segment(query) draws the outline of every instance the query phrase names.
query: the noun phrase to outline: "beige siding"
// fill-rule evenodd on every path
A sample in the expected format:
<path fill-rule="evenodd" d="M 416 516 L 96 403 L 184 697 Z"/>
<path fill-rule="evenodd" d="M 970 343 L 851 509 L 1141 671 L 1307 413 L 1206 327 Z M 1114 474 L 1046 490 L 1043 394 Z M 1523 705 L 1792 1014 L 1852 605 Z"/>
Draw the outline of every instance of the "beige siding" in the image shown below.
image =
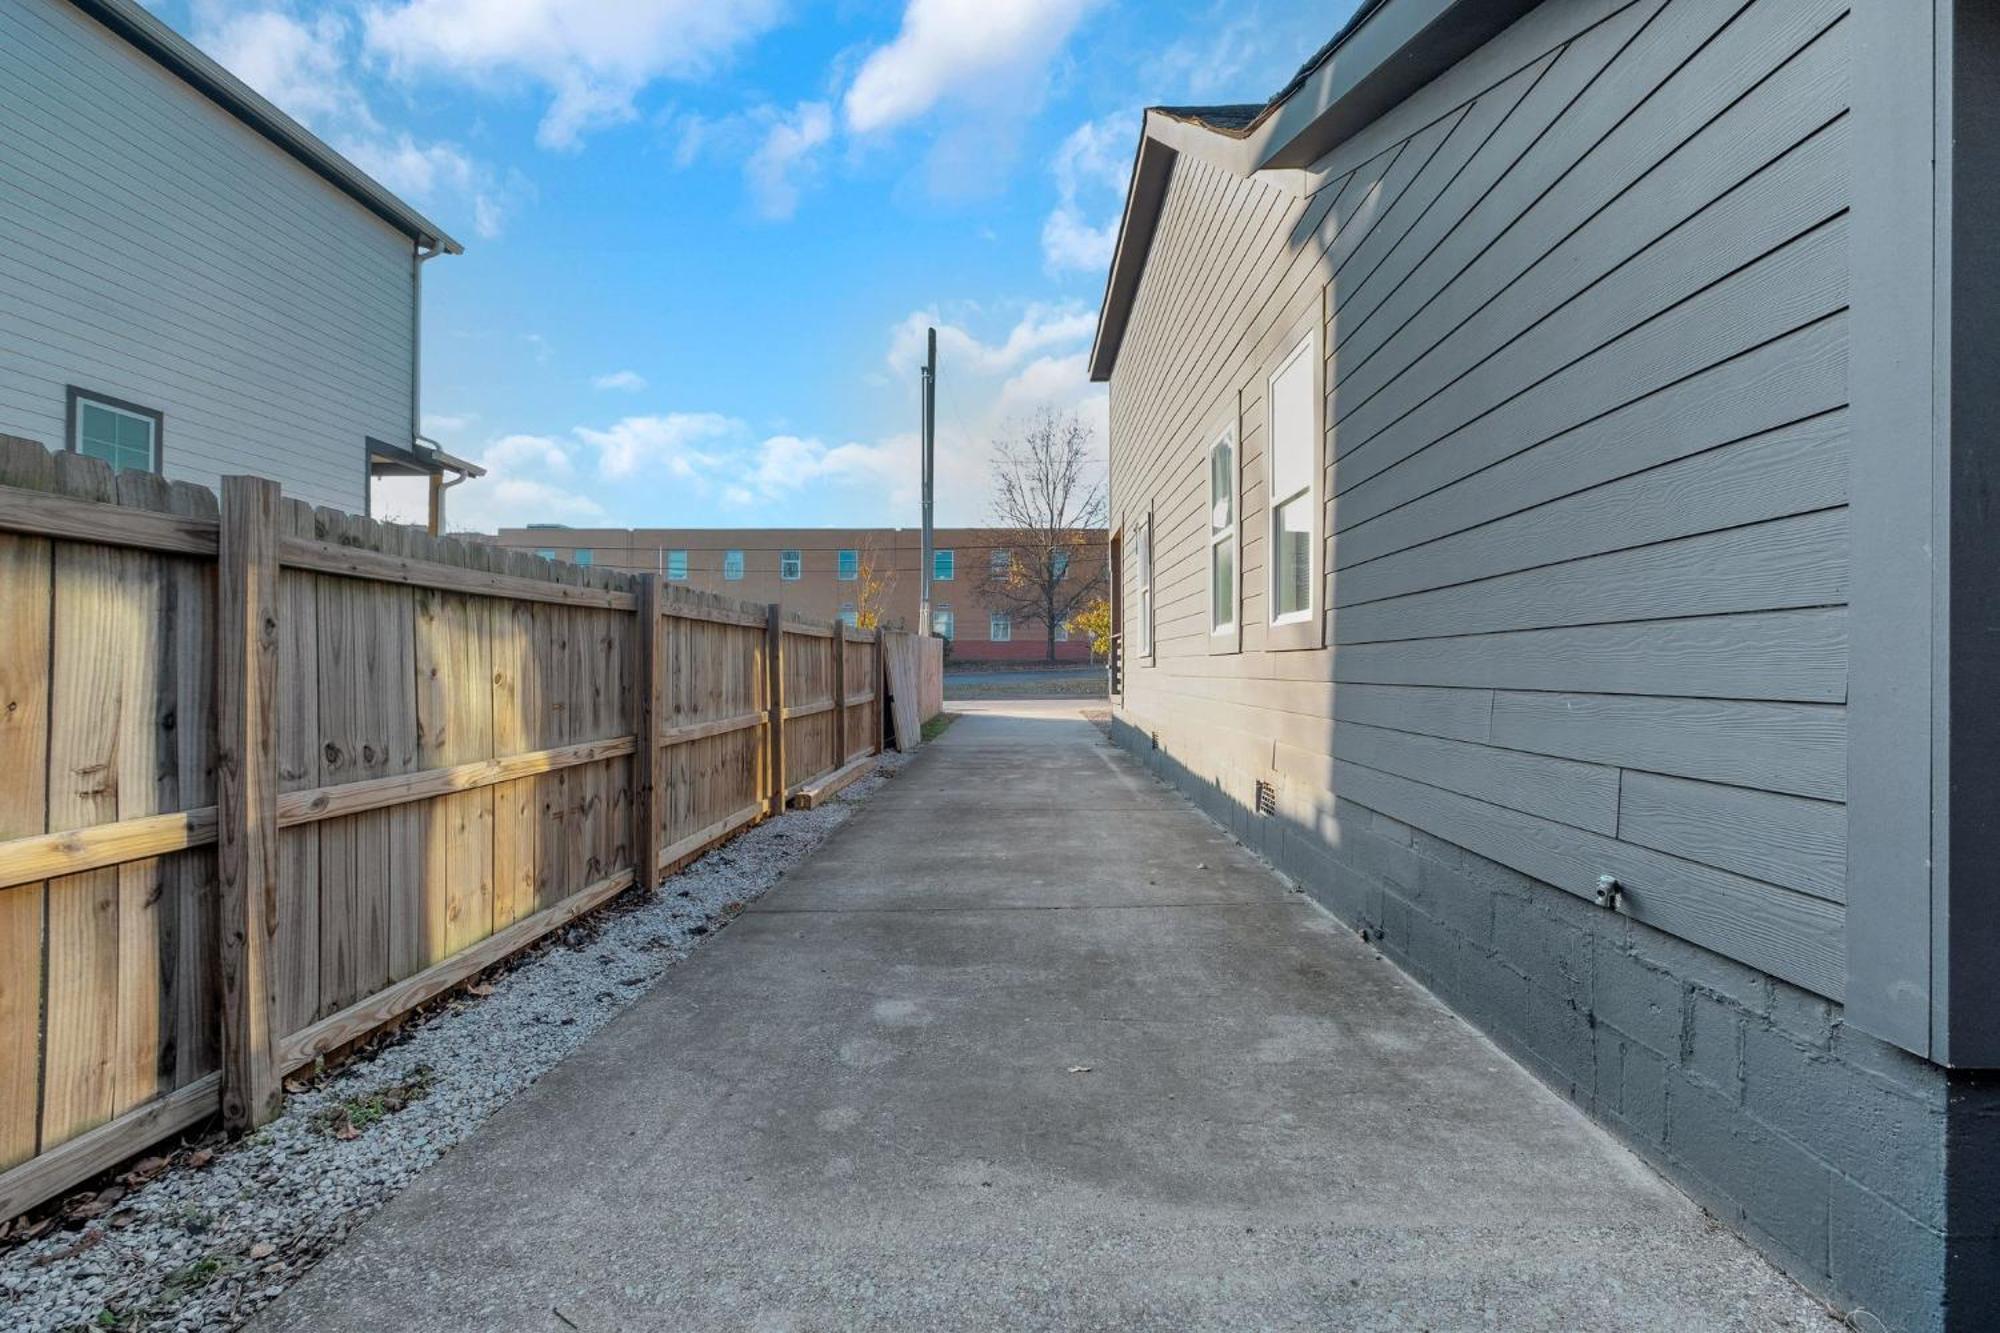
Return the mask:
<path fill-rule="evenodd" d="M 1257 780 L 1275 783 L 1281 820 L 1338 853 L 1343 820 L 1385 815 L 1579 894 L 1616 874 L 1635 917 L 1837 999 L 1842 977 L 1845 728 L 1847 23 L 1837 0 L 1637 0 L 1550 47 L 1511 30 L 1413 98 L 1394 136 L 1368 130 L 1334 156 L 1326 184 L 1304 199 L 1181 155 L 1111 384 L 1113 525 L 1155 514 L 1156 661 L 1129 669 L 1122 713 L 1184 769 L 1249 809 Z M 1322 649 L 1271 651 L 1264 589 L 1268 542 L 1265 379 L 1303 328 L 1318 327 L 1326 360 Z M 1241 653 L 1209 637 L 1205 452 L 1218 424 L 1237 419 L 1242 439 L 1244 633 Z"/>

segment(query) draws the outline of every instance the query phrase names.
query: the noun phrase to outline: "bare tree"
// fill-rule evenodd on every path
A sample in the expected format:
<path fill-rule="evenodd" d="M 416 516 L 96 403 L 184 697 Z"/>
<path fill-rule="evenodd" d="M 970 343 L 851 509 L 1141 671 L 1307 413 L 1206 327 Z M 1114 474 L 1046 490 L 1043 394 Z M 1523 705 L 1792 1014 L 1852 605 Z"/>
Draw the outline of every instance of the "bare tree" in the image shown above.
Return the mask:
<path fill-rule="evenodd" d="M 992 561 L 981 573 L 981 594 L 988 605 L 1006 611 L 1016 623 L 1043 626 L 1047 661 L 1054 662 L 1057 630 L 1104 592 L 1106 583 L 1105 532 L 1107 501 L 1098 461 L 1093 455 L 1092 429 L 1077 415 L 1045 408 L 1015 428 L 1009 437 L 996 442 L 992 515 L 999 530 Z"/>

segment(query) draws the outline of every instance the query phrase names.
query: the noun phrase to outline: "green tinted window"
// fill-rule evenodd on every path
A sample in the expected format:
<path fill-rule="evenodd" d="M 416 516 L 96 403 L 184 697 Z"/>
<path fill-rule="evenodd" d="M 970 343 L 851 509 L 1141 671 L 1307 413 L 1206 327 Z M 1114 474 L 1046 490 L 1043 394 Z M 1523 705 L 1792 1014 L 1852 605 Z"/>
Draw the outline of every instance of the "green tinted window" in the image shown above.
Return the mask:
<path fill-rule="evenodd" d="M 156 422 L 151 417 L 78 397 L 75 447 L 78 452 L 100 459 L 117 469 L 155 471 Z"/>

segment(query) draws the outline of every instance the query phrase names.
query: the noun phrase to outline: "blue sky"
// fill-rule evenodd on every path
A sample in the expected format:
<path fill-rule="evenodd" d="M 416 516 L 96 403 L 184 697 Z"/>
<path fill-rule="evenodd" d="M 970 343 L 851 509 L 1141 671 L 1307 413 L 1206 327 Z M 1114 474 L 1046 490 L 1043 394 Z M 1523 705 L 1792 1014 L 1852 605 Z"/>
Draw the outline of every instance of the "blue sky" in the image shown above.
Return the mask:
<path fill-rule="evenodd" d="M 327 4 L 172 0 L 158 11 L 232 69 L 451 231 L 468 251 L 426 266 L 424 401 L 428 433 L 492 472 L 454 492 L 453 524 L 822 525 L 916 522 L 916 373 L 925 323 L 941 327 L 939 522 L 981 522 L 991 439 L 1043 404 L 1084 413 L 1104 440 L 1104 397 L 1082 370 L 1143 105 L 1264 99 L 1345 19 L 1353 0 L 1316 5 L 1254 0 L 338 0 Z"/>

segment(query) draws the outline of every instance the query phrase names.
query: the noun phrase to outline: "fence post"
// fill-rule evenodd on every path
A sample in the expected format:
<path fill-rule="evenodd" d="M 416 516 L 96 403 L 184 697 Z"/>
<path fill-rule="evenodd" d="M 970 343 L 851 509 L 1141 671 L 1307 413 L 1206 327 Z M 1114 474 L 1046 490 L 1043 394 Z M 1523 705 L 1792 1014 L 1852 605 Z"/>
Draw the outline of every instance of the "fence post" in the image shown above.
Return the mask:
<path fill-rule="evenodd" d="M 833 689 L 835 704 L 833 769 L 837 770 L 846 764 L 848 753 L 846 666 L 846 621 L 837 614 L 834 626 L 833 651 Z"/>
<path fill-rule="evenodd" d="M 664 843 L 660 804 L 665 787 L 664 752 L 660 742 L 664 709 L 665 663 L 661 649 L 662 597 L 660 577 L 655 571 L 641 574 L 636 606 L 640 685 L 635 731 L 638 746 L 633 777 L 636 786 L 638 882 L 649 891 L 657 886 Z"/>
<path fill-rule="evenodd" d="M 784 720 L 783 612 L 781 603 L 773 603 L 768 606 L 766 651 L 767 689 L 769 716 L 767 729 L 768 757 L 771 775 L 770 815 L 782 814 L 786 803 Z"/>
<path fill-rule="evenodd" d="M 885 632 L 879 621 L 874 631 L 875 639 L 874 672 L 875 718 L 874 753 L 879 755 L 885 751 L 885 739 L 889 724 L 887 690 Z"/>
<path fill-rule="evenodd" d="M 216 614 L 217 843 L 222 1009 L 222 1109 L 230 1129 L 251 1129 L 270 1121 L 280 1109 L 281 1093 L 272 1026 L 274 941 L 276 931 L 278 826 L 275 722 L 279 652 L 277 530 L 280 486 L 262 478 L 230 475 L 222 480 Z"/>

